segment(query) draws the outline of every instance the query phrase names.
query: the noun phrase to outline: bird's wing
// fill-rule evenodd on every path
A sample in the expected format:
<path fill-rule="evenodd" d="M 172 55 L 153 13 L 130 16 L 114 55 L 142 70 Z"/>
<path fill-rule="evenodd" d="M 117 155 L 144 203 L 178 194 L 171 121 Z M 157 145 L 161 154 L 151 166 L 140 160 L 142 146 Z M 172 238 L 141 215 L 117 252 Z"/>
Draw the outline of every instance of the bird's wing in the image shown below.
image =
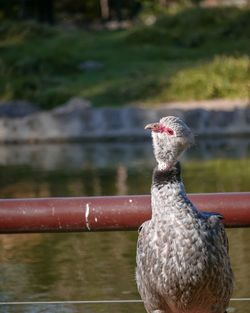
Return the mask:
<path fill-rule="evenodd" d="M 137 249 L 138 247 L 141 243 L 141 242 L 143 239 L 143 238 L 147 233 L 146 228 L 147 230 L 148 225 L 150 222 L 150 220 L 145 222 L 138 228 L 139 237 L 138 235 L 138 240 Z"/>
<path fill-rule="evenodd" d="M 137 246 L 136 263 L 137 264 L 136 271 L 136 278 L 138 290 L 143 300 L 147 299 L 146 298 L 145 291 L 145 285 L 144 281 L 145 277 L 144 272 L 146 262 L 145 247 L 145 243 L 146 235 L 147 233 L 145 229 L 148 229 L 148 225 L 150 221 L 146 221 L 139 227 L 138 231 L 139 233 L 137 242 Z"/>
<path fill-rule="evenodd" d="M 216 236 L 219 242 L 226 248 L 227 252 L 229 251 L 229 245 L 228 240 L 224 226 L 221 221 L 224 218 L 222 214 L 209 212 L 205 212 L 203 213 L 209 214 L 208 219 L 210 223 L 210 227 L 214 230 Z"/>
<path fill-rule="evenodd" d="M 220 221 L 219 226 L 219 233 L 221 237 L 221 239 L 223 243 L 226 248 L 227 252 L 229 252 L 229 244 L 227 235 L 223 224 Z"/>
<path fill-rule="evenodd" d="M 216 217 L 220 219 L 224 219 L 224 216 L 222 214 L 214 212 L 201 212 L 200 214 L 205 218 L 207 218 Z"/>

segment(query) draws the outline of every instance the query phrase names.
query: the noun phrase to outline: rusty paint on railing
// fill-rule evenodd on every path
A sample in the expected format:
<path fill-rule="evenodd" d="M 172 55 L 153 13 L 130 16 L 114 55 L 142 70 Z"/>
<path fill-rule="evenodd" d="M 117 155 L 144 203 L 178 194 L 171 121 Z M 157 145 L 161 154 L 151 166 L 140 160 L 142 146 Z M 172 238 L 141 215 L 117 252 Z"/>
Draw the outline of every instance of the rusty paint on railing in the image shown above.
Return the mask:
<path fill-rule="evenodd" d="M 151 218 L 150 196 L 145 195 L 139 196 L 92 197 L 64 198 L 17 199 L 4 199 L 0 200 L 0 233 L 44 232 L 94 231 L 115 230 L 135 230 L 145 221 Z M 224 222 L 227 227 L 239 227 L 250 226 L 250 192 L 246 193 L 222 193 L 200 194 L 190 194 L 188 198 L 202 211 L 209 211 L 221 213 L 224 217 Z"/>

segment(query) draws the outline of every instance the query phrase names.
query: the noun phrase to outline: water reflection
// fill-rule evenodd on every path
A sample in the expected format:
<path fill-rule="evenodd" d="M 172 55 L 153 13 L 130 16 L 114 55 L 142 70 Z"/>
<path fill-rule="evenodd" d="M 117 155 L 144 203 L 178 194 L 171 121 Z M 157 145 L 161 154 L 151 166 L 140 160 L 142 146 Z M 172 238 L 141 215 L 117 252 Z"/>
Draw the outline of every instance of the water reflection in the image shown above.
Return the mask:
<path fill-rule="evenodd" d="M 154 166 L 151 141 L 143 142 L 132 142 L 87 143 L 49 144 L 31 144 L 25 145 L 21 144 L 15 145 L 0 145 L 0 166 L 21 165 L 27 165 L 36 168 L 40 168 L 45 170 L 68 169 L 74 170 L 85 169 L 90 167 L 101 168 L 113 167 L 122 164 L 123 166 L 130 167 L 143 165 Z M 250 154 L 250 140 L 242 138 L 226 138 L 224 139 L 215 139 L 197 140 L 196 144 L 186 154 L 185 159 L 192 159 L 207 160 L 217 158 L 247 158 Z"/>
<path fill-rule="evenodd" d="M 136 232 L 108 232 L 104 233 L 35 234 L 0 236 L 0 301 L 90 300 L 107 299 L 138 299 L 134 276 Z M 63 145 L 1 146 L 0 154 L 0 197 L 20 197 L 102 195 L 129 194 L 144 194 L 149 192 L 152 168 L 154 164 L 150 143 L 138 143 L 79 144 Z M 245 191 L 249 190 L 250 165 L 248 140 L 232 140 L 220 144 L 216 141 L 200 143 L 191 150 L 183 162 L 184 181 L 188 192 Z M 250 229 L 229 229 L 230 252 L 236 279 L 235 297 L 250 297 L 250 273 L 249 269 L 250 259 Z M 106 313 L 112 310 L 118 313 L 145 312 L 141 304 L 99 304 L 95 305 L 26 306 L 22 307 L 0 307 L 0 312 L 9 313 L 26 313 L 49 312 L 76 313 L 85 312 Z M 250 303 L 231 302 L 231 306 L 238 312 L 249 313 Z"/>

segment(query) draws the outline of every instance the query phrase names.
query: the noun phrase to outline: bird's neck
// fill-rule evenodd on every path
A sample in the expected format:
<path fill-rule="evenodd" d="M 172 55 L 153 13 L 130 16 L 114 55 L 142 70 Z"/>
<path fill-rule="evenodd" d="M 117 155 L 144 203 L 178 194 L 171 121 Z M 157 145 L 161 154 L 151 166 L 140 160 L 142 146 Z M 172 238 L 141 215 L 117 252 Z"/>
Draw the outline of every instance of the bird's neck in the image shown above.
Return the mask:
<path fill-rule="evenodd" d="M 167 184 L 173 183 L 177 184 L 182 182 L 181 177 L 181 166 L 179 162 L 178 161 L 175 165 L 170 168 L 168 167 L 162 168 L 164 167 L 157 166 L 154 170 L 153 175 L 153 179 L 152 184 L 160 188 L 161 188 Z"/>
<path fill-rule="evenodd" d="M 155 169 L 153 174 L 153 178 L 151 190 L 152 198 L 152 218 L 156 218 L 158 217 L 161 219 L 171 213 L 176 214 L 180 214 L 191 212 L 195 210 L 192 205 L 186 194 L 184 186 L 181 179 L 181 167 L 178 161 L 175 166 L 170 169 L 172 170 L 160 170 L 157 166 Z"/>

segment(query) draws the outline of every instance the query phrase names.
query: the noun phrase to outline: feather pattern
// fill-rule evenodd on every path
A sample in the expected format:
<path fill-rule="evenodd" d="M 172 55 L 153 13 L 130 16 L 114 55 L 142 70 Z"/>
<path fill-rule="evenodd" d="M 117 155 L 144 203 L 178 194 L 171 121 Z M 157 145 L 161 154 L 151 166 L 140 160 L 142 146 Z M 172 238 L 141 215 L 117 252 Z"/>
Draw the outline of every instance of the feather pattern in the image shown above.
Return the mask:
<path fill-rule="evenodd" d="M 152 212 L 152 218 L 144 223 L 141 228 L 138 239 L 136 260 L 137 264 L 136 273 L 136 278 L 138 289 L 148 313 L 224 313 L 229 302 L 233 288 L 233 277 L 228 254 L 228 240 L 219 214 L 213 213 L 202 213 L 191 203 L 186 194 L 181 178 L 181 168 L 178 161 L 170 170 L 168 166 L 163 167 L 158 165 L 154 171 L 151 190 Z"/>

